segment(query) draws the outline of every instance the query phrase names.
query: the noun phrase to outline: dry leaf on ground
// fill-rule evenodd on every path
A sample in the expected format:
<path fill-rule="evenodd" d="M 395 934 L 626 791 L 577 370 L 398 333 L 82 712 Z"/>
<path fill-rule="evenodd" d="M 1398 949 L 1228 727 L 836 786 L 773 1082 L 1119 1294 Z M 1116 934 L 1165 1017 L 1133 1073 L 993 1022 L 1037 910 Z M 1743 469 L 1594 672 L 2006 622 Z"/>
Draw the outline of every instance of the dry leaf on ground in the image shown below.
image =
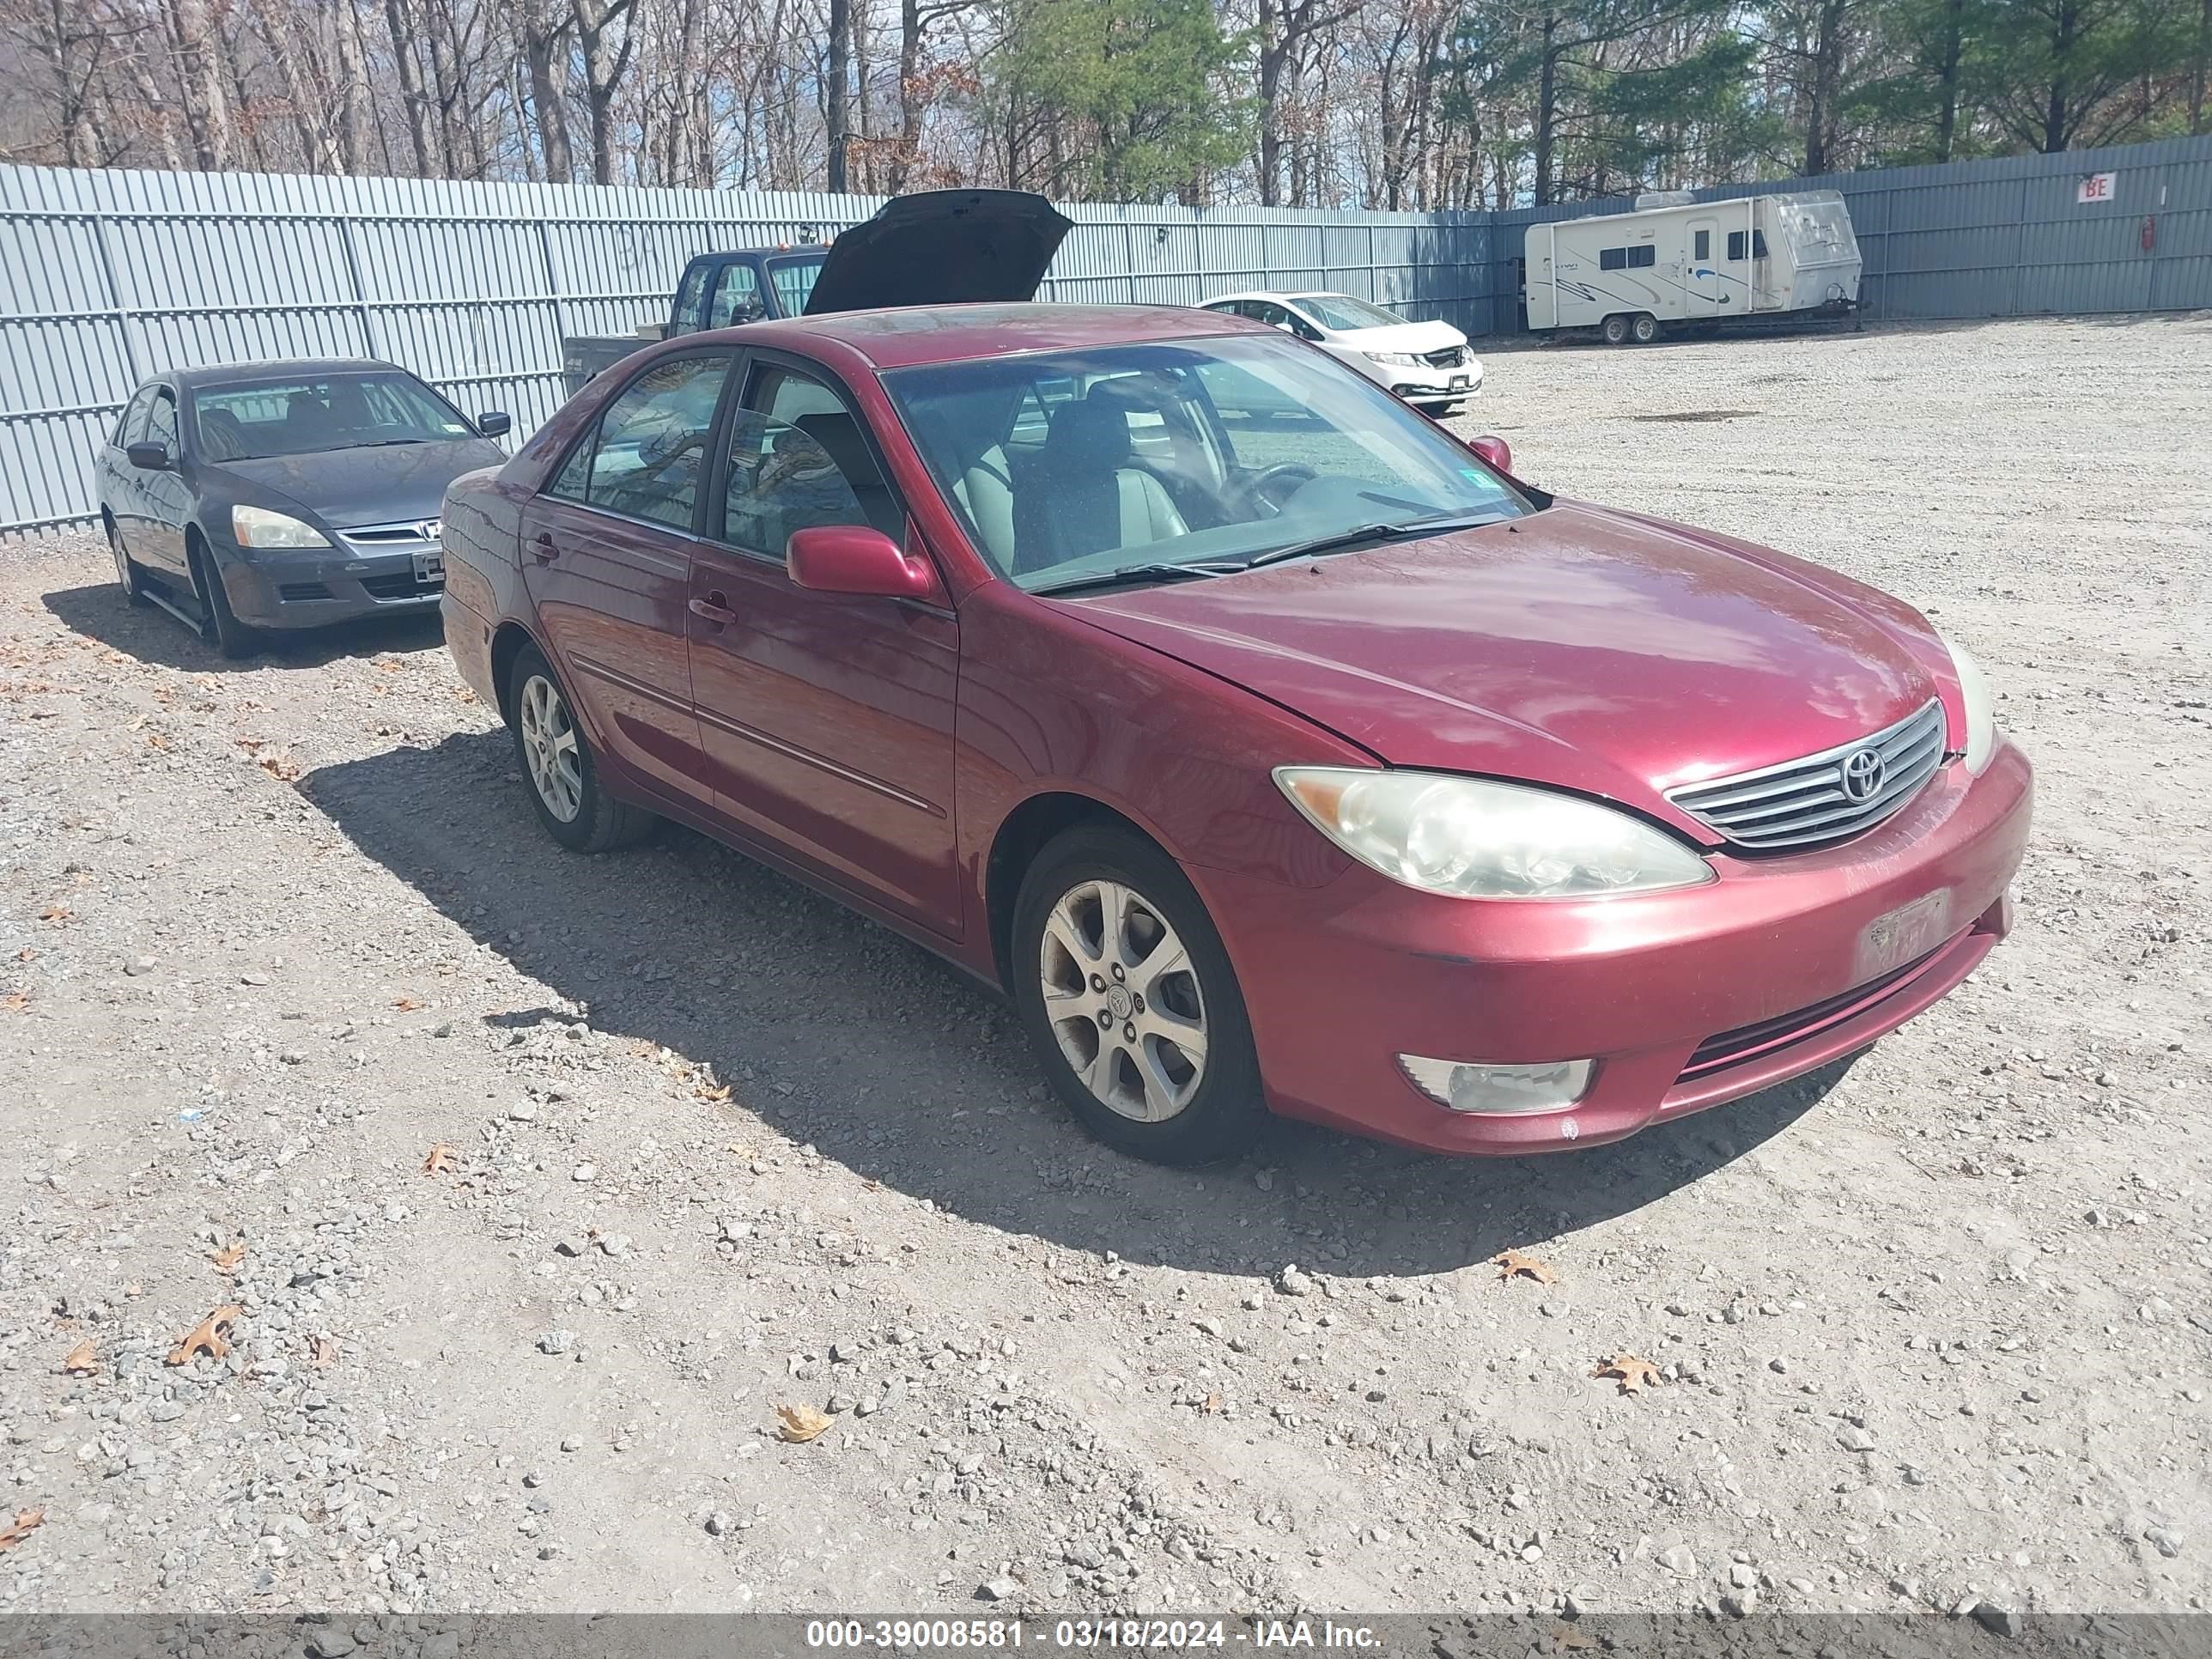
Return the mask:
<path fill-rule="evenodd" d="M 775 1410 L 779 1419 L 778 1437 L 789 1443 L 802 1443 L 814 1441 L 831 1427 L 833 1419 L 817 1408 L 807 1405 L 790 1406 L 778 1405 Z"/>
<path fill-rule="evenodd" d="M 1549 1265 L 1533 1255 L 1509 1249 L 1491 1259 L 1491 1263 L 1499 1268 L 1499 1279 L 1510 1279 L 1517 1276 L 1525 1276 L 1540 1284 L 1550 1285 L 1558 1282 L 1558 1274 Z"/>
<path fill-rule="evenodd" d="M 247 1253 L 246 1243 L 241 1237 L 223 1247 L 210 1256 L 210 1262 L 220 1271 L 228 1273 L 244 1261 Z"/>
<path fill-rule="evenodd" d="M 0 1552 L 10 1550 L 25 1540 L 30 1534 L 43 1523 L 46 1513 L 43 1508 L 19 1510 L 11 1523 L 0 1529 Z"/>
<path fill-rule="evenodd" d="M 1660 1370 L 1650 1362 L 1639 1357 L 1626 1353 L 1617 1353 L 1603 1362 L 1592 1375 L 1597 1377 L 1614 1377 L 1620 1379 L 1620 1392 L 1624 1395 L 1638 1394 L 1645 1386 L 1656 1386 L 1663 1381 Z"/>
<path fill-rule="evenodd" d="M 436 1143 L 430 1148 L 421 1166 L 422 1173 L 434 1175 L 451 1171 L 458 1167 L 459 1154 L 456 1149 L 444 1143 Z"/>
<path fill-rule="evenodd" d="M 64 1373 L 73 1376 L 84 1376 L 97 1374 L 100 1365 L 94 1345 L 88 1338 L 80 1341 L 70 1350 L 64 1358 L 62 1368 Z"/>
<path fill-rule="evenodd" d="M 312 1340 L 311 1346 L 310 1364 L 316 1369 L 328 1369 L 337 1364 L 340 1358 L 340 1347 L 337 1341 L 326 1334 L 318 1334 Z"/>
<path fill-rule="evenodd" d="M 47 906 L 40 912 L 39 920 L 42 921 L 58 924 L 66 922 L 72 919 L 73 912 L 66 906 L 58 903 L 54 903 Z"/>
<path fill-rule="evenodd" d="M 0 1011 L 11 1012 L 22 1012 L 28 1006 L 30 999 L 27 994 L 19 992 L 0 996 Z"/>
<path fill-rule="evenodd" d="M 1206 1395 L 1200 1407 L 1201 1415 L 1219 1415 L 1223 1409 L 1223 1397 L 1218 1391 Z"/>
<path fill-rule="evenodd" d="M 395 1000 L 392 1005 L 396 1011 L 405 1012 L 418 1011 L 425 1006 L 422 1001 L 410 996 L 403 996 Z"/>
<path fill-rule="evenodd" d="M 170 1366 L 185 1366 L 199 1352 L 218 1360 L 227 1357 L 230 1347 L 229 1340 L 236 1321 L 242 1316 L 243 1309 L 236 1304 L 226 1304 L 213 1310 L 200 1324 L 182 1338 L 164 1362 Z"/>
<path fill-rule="evenodd" d="M 299 766 L 288 755 L 260 755 L 258 763 L 278 780 L 288 782 L 296 781 L 300 775 Z"/>

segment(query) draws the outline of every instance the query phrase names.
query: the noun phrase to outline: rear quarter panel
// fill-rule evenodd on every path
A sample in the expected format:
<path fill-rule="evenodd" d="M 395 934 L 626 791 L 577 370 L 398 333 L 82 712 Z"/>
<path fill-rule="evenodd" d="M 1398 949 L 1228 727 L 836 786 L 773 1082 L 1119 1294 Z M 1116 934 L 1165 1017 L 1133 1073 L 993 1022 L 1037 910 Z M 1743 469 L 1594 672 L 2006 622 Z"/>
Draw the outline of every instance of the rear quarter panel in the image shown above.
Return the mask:
<path fill-rule="evenodd" d="M 507 467 L 466 473 L 449 484 L 444 501 L 442 539 L 446 562 L 446 586 L 441 609 L 448 649 L 465 680 L 490 707 L 499 707 L 499 692 L 492 672 L 491 642 L 500 624 L 510 621 L 532 628 L 520 579 L 519 540 L 520 510 L 530 492 L 507 479 Z"/>

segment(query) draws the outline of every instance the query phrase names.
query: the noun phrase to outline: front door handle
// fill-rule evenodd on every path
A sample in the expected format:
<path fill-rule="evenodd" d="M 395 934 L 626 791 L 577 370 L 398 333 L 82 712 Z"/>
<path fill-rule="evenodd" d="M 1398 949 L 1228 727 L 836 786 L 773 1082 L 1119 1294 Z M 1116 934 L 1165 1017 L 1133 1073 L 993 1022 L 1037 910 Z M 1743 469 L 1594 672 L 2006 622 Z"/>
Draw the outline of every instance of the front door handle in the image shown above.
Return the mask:
<path fill-rule="evenodd" d="M 558 550 L 557 545 L 550 533 L 541 532 L 535 539 L 532 549 L 537 558 L 542 562 L 550 561 L 557 556 Z"/>
<path fill-rule="evenodd" d="M 737 620 L 737 613 L 721 602 L 726 596 L 718 592 L 707 598 L 695 597 L 690 599 L 688 608 L 695 615 L 720 625 L 732 623 Z"/>

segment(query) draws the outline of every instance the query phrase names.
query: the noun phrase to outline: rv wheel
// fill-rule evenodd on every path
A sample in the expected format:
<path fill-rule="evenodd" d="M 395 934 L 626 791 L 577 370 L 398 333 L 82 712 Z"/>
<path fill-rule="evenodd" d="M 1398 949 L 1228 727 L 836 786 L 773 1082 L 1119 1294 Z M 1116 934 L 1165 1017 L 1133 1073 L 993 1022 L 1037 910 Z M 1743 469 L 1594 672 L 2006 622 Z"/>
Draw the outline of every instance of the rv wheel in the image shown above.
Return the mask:
<path fill-rule="evenodd" d="M 1626 314 L 1614 314 L 1606 318 L 1601 325 L 1601 336 L 1606 344 L 1616 346 L 1626 343 L 1629 337 L 1629 319 Z"/>
<path fill-rule="evenodd" d="M 1632 337 L 1638 344 L 1648 344 L 1655 343 L 1661 336 L 1662 331 L 1658 320 L 1650 313 L 1639 313 L 1634 318 L 1631 325 Z"/>

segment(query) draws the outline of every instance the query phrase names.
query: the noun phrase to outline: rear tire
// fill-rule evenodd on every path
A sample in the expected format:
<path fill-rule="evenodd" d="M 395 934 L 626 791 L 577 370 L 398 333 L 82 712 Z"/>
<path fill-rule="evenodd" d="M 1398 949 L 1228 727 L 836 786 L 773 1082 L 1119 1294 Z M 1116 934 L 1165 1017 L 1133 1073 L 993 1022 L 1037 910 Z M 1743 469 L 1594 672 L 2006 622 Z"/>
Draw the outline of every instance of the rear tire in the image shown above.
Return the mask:
<path fill-rule="evenodd" d="M 1152 843 L 1126 830 L 1100 826 L 1072 829 L 1046 846 L 1026 872 L 1015 904 L 1009 968 L 1014 1003 L 1054 1091 L 1091 1134 L 1122 1152 L 1164 1164 L 1190 1165 L 1237 1155 L 1252 1145 L 1265 1120 L 1258 1064 L 1245 1008 L 1226 951 L 1198 895 L 1176 862 Z"/>
<path fill-rule="evenodd" d="M 1661 338 L 1663 331 L 1659 321 L 1649 313 L 1639 313 L 1631 321 L 1631 335 L 1637 344 L 1644 345 L 1654 343 Z"/>
<path fill-rule="evenodd" d="M 227 659 L 240 659 L 252 656 L 261 646 L 258 632 L 240 623 L 232 611 L 217 568 L 204 549 L 195 547 L 189 555 L 190 568 L 196 593 L 202 612 L 201 635 Z"/>
<path fill-rule="evenodd" d="M 508 687 L 517 757 L 525 775 L 528 793 L 541 824 L 557 842 L 571 850 L 595 854 L 634 842 L 652 833 L 659 821 L 652 812 L 609 794 L 601 782 L 589 739 L 574 717 L 568 696 L 544 654 L 533 645 L 524 645 L 509 668 Z"/>
<path fill-rule="evenodd" d="M 1624 313 L 1607 316 L 1601 324 L 1601 331 L 1604 343 L 1613 347 L 1626 344 L 1630 337 L 1629 318 Z"/>

